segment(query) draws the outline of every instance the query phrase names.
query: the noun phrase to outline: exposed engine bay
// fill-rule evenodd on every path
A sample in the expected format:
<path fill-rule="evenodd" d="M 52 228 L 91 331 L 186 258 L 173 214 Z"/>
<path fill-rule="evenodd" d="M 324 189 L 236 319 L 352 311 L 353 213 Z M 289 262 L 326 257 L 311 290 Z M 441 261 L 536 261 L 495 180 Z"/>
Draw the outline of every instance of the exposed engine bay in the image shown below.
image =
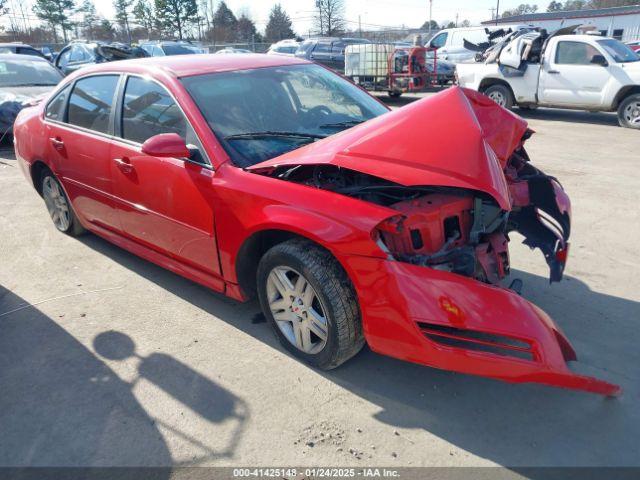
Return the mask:
<path fill-rule="evenodd" d="M 508 232 L 516 230 L 526 237 L 524 243 L 533 248 L 540 248 L 551 270 L 550 281 L 557 281 L 561 279 L 567 252 L 569 231 L 569 200 L 557 180 L 546 175 L 531 165 L 525 151 L 522 147 L 512 154 L 505 170 L 513 205 L 512 211 L 503 211 L 487 193 L 465 189 L 436 186 L 405 186 L 374 176 L 329 164 L 278 167 L 268 172 L 270 176 L 349 196 L 397 210 L 398 214 L 379 224 L 373 234 L 380 247 L 391 257 L 396 260 L 467 276 L 486 283 L 496 284 L 509 274 Z"/>

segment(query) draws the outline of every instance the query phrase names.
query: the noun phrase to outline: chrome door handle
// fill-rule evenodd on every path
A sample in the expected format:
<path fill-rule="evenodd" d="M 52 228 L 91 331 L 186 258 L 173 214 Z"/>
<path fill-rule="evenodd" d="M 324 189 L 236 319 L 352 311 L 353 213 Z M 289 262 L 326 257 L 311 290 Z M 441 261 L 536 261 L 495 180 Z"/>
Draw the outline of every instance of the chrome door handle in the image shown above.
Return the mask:
<path fill-rule="evenodd" d="M 550 70 L 546 73 L 553 74 L 560 74 L 560 72 L 556 70 Z"/>
<path fill-rule="evenodd" d="M 127 157 L 122 157 L 124 158 L 114 158 L 113 160 L 121 171 L 124 173 L 129 173 L 133 172 L 134 168 Z"/>

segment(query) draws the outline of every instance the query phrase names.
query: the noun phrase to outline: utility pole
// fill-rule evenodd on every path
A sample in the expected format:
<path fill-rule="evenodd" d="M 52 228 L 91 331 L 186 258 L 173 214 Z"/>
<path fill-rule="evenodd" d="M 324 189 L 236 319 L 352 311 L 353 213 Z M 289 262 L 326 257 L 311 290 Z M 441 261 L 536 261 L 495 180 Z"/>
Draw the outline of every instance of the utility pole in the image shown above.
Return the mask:
<path fill-rule="evenodd" d="M 498 24 L 499 14 L 499 10 L 500 0 L 497 0 L 496 12 L 495 17 L 495 21 L 496 27 Z"/>
<path fill-rule="evenodd" d="M 428 35 L 429 39 L 431 38 L 432 28 L 432 0 L 429 0 L 429 18 Z"/>
<path fill-rule="evenodd" d="M 359 13 L 358 17 L 359 33 L 360 38 L 362 38 L 362 31 L 361 20 L 361 16 Z"/>
<path fill-rule="evenodd" d="M 320 36 L 323 36 L 324 31 L 323 26 L 323 21 L 322 4 L 322 0 L 316 0 L 316 8 L 317 6 L 319 12 L 320 30 Z"/>
<path fill-rule="evenodd" d="M 458 23 L 459 15 L 460 14 L 456 13 L 455 18 L 455 24 L 456 28 L 458 27 Z"/>

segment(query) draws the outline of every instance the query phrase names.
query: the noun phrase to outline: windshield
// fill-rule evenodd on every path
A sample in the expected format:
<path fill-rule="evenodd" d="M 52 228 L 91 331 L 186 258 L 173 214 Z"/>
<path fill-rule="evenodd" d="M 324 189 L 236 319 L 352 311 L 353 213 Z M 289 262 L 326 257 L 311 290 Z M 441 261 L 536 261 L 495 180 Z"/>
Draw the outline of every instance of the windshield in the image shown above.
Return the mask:
<path fill-rule="evenodd" d="M 616 63 L 620 63 L 635 62 L 640 60 L 640 57 L 628 46 L 617 40 L 611 39 L 603 39 L 596 42 L 603 47 L 609 55 L 611 55 Z"/>
<path fill-rule="evenodd" d="M 63 76 L 52 66 L 47 61 L 3 60 L 0 63 L 0 87 L 21 86 L 53 86 L 57 85 Z"/>
<path fill-rule="evenodd" d="M 324 68 L 316 65 L 295 65 L 201 75 L 183 78 L 182 82 L 200 109 L 206 120 L 236 165 L 246 167 L 272 158 L 385 113 L 389 110 L 375 99 L 359 88 Z"/>
<path fill-rule="evenodd" d="M 192 54 L 199 53 L 197 49 L 193 47 L 189 46 L 174 44 L 162 44 L 162 48 L 166 55 L 179 55 Z"/>

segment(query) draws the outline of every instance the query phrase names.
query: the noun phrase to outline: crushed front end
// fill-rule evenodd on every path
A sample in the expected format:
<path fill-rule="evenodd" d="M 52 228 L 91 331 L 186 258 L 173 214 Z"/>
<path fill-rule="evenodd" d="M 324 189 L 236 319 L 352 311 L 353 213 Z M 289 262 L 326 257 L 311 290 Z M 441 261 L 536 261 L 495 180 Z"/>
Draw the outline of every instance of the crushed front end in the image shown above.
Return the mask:
<path fill-rule="evenodd" d="M 571 221 L 571 202 L 558 180 L 532 166 L 523 144 L 532 134 L 525 121 L 476 92 L 453 89 L 386 115 L 386 122 L 373 120 L 334 139 L 326 139 L 307 149 L 307 156 L 290 154 L 258 166 L 256 172 L 381 205 L 394 213 L 381 220 L 370 234 L 382 253 L 377 257 L 349 253 L 338 256 L 352 280 L 358 296 L 366 340 L 373 351 L 429 366 L 515 382 L 534 382 L 611 396 L 619 395 L 620 387 L 602 380 L 573 373 L 566 364 L 577 359 L 575 351 L 563 333 L 543 311 L 520 296 L 521 283 L 515 279 L 508 288 L 503 285 L 510 272 L 508 245 L 512 231 L 522 235 L 527 246 L 540 249 L 550 269 L 550 282 L 560 281 L 567 261 Z M 405 132 L 416 124 L 432 126 L 438 147 L 423 145 Z M 451 113 L 450 119 L 433 124 L 437 111 Z M 394 152 L 395 158 L 384 156 L 380 152 Z"/>

